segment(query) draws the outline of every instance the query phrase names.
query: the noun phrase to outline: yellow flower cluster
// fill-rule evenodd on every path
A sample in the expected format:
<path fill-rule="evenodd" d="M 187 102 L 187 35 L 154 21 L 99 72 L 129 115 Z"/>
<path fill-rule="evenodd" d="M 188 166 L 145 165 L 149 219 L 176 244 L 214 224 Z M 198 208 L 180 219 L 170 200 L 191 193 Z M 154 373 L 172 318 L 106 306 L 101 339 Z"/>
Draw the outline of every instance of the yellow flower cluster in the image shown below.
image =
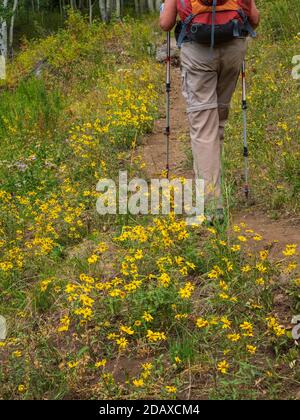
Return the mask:
<path fill-rule="evenodd" d="M 163 341 L 167 339 L 167 338 L 164 332 L 154 332 L 150 330 L 148 330 L 147 333 L 147 337 L 150 342 L 154 342 Z"/>
<path fill-rule="evenodd" d="M 278 337 L 282 336 L 286 334 L 286 332 L 284 328 L 280 326 L 276 318 L 271 316 L 266 318 L 268 329 Z"/>

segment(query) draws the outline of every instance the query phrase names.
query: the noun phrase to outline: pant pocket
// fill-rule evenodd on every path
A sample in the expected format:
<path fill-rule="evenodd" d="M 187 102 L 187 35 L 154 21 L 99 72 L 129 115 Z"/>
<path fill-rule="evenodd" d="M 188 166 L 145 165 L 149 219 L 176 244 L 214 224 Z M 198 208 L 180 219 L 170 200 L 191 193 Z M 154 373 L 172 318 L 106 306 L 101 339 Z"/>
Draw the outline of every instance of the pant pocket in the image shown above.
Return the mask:
<path fill-rule="evenodd" d="M 187 102 L 188 106 L 190 103 L 190 93 L 188 81 L 188 73 L 186 69 L 184 68 L 182 68 L 181 72 L 181 76 L 182 92 L 183 96 Z"/>

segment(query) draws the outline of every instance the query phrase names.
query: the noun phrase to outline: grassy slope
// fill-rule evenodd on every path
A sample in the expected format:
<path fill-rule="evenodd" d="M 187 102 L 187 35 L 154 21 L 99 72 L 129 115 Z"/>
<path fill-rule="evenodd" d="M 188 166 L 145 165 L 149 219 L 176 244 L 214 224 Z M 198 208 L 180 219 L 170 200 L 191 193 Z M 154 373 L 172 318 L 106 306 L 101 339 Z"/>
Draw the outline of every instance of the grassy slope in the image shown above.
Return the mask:
<path fill-rule="evenodd" d="M 235 227 L 235 233 L 230 237 L 220 229 L 189 231 L 181 221 L 170 218 L 97 217 L 95 210 L 95 184 L 100 176 L 114 176 L 119 168 L 129 168 L 132 176 L 140 172 L 142 164 L 133 151 L 138 137 L 149 131 L 156 114 L 157 94 L 161 88 L 162 69 L 154 64 L 148 53 L 153 42 L 154 26 L 129 20 L 124 26 L 116 25 L 103 33 L 103 26 L 95 25 L 90 30 L 81 18 L 72 15 L 69 29 L 28 47 L 18 58 L 9 75 L 10 90 L 3 92 L 8 106 L 2 107 L 1 138 L 1 233 L 1 312 L 9 321 L 9 339 L 0 345 L 2 363 L 0 368 L 1 396 L 9 398 L 101 398 L 186 397 L 184 390 L 191 371 L 195 388 L 193 396 L 211 398 L 295 398 L 300 379 L 296 362 L 298 354 L 288 331 L 279 325 L 288 327 L 292 312 L 299 309 L 299 282 L 293 247 L 288 248 L 277 263 L 269 260 L 267 252 L 252 252 L 255 244 L 259 251 L 260 235 L 244 226 Z M 290 41 L 279 41 L 273 45 L 265 39 L 251 48 L 252 90 L 251 139 L 258 146 L 253 164 L 275 170 L 278 177 L 285 159 L 275 166 L 265 143 L 265 134 L 287 129 L 276 125 L 282 112 L 278 97 L 290 104 L 295 99 L 275 86 L 267 91 L 266 63 L 283 63 L 284 71 L 268 66 L 268 74 L 283 84 L 291 62 L 281 48 L 289 44 L 292 56 L 295 48 Z M 25 78 L 33 65 L 47 56 L 47 65 L 42 80 Z M 240 155 L 240 134 L 234 120 L 241 115 L 237 108 L 231 119 L 232 146 Z M 283 115 L 289 129 L 296 129 L 295 114 Z M 271 178 L 260 184 L 262 198 L 275 192 L 265 187 Z M 234 159 L 226 164 L 239 174 L 240 162 Z M 295 201 L 284 198 L 284 208 L 289 209 Z M 271 117 L 267 113 L 271 102 L 274 106 Z M 288 159 L 294 159 L 284 142 Z M 271 122 L 272 130 L 264 130 Z M 121 229 L 125 223 L 132 226 Z"/>
<path fill-rule="evenodd" d="M 293 56 L 299 55 L 300 47 L 298 32 L 300 27 L 299 16 L 300 2 L 297 0 L 291 2 L 279 1 L 260 4 L 263 11 L 263 20 L 258 32 L 258 38 L 255 42 L 251 42 L 248 55 L 248 68 L 247 72 L 249 108 L 248 112 L 249 122 L 249 138 L 252 194 L 261 207 L 270 210 L 273 217 L 278 217 L 286 213 L 299 214 L 300 174 L 299 158 L 300 148 L 299 126 L 300 122 L 300 111 L 298 99 L 300 86 L 299 81 L 293 79 L 291 74 L 293 66 L 292 61 Z M 228 132 L 229 141 L 226 146 L 232 152 L 224 154 L 228 156 L 226 163 L 228 181 L 240 186 L 242 182 L 243 164 L 240 128 L 241 124 L 240 97 L 236 94 L 230 126 Z M 290 9 L 296 11 L 291 17 Z"/>

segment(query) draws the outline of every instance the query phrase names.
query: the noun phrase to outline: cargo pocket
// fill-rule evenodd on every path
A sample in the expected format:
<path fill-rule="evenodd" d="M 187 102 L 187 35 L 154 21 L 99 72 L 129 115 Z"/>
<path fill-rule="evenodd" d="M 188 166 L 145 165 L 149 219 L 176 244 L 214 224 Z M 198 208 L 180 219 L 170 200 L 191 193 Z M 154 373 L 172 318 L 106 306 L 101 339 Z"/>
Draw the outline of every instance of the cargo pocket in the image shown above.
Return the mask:
<path fill-rule="evenodd" d="M 182 91 L 183 96 L 185 99 L 188 105 L 190 104 L 190 93 L 188 83 L 188 73 L 186 69 L 182 67 L 181 71 L 181 75 Z"/>

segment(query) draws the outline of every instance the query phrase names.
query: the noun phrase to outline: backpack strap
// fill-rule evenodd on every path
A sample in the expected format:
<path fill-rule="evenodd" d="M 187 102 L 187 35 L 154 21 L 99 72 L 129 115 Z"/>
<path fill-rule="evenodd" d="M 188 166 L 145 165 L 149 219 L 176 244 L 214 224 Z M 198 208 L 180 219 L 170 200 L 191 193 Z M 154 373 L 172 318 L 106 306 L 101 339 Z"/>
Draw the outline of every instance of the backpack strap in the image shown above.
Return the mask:
<path fill-rule="evenodd" d="M 240 30 L 239 21 L 236 19 L 235 19 L 232 21 L 233 25 L 233 35 L 235 38 L 239 38 L 240 36 Z"/>
<path fill-rule="evenodd" d="M 213 0 L 212 7 L 212 20 L 211 37 L 211 47 L 210 45 L 211 51 L 214 47 L 215 41 L 215 22 L 216 14 L 217 4 L 217 0 Z"/>
<path fill-rule="evenodd" d="M 180 32 L 177 43 L 177 44 L 180 49 L 183 42 L 184 42 L 184 38 L 186 37 L 187 33 L 187 29 L 188 25 L 189 25 L 196 15 L 192 14 L 190 14 L 184 21 L 182 24 L 181 32 Z"/>
<path fill-rule="evenodd" d="M 241 16 L 243 20 L 244 28 L 249 34 L 252 38 L 254 38 L 258 35 L 256 33 L 252 27 L 249 21 L 248 17 L 242 9 L 239 9 L 238 12 L 240 16 Z"/>

